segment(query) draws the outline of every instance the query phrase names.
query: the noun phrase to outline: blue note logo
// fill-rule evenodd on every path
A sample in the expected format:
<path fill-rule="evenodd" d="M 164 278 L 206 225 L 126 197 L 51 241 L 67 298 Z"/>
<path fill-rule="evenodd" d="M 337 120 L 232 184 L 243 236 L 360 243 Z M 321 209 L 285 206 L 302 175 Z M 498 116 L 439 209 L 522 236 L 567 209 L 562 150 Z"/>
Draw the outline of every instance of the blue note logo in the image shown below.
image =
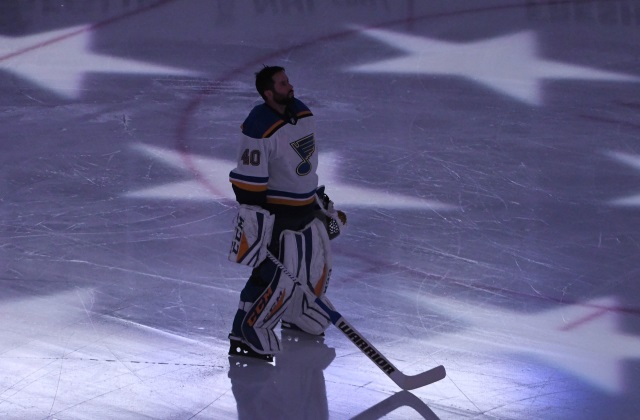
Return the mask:
<path fill-rule="evenodd" d="M 296 167 L 296 173 L 301 176 L 307 175 L 311 172 L 312 168 L 310 161 L 312 156 L 315 151 L 315 139 L 313 133 L 300 139 L 290 143 L 291 146 L 300 157 L 303 161 Z"/>

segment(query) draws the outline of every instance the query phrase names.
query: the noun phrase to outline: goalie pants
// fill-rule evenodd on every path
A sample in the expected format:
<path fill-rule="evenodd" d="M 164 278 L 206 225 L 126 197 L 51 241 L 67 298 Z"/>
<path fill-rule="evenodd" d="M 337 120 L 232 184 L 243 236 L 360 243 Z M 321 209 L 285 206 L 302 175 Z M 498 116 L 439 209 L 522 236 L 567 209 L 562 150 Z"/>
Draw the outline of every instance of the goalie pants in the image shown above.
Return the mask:
<path fill-rule="evenodd" d="M 247 344 L 259 353 L 267 354 L 280 351 L 279 340 L 273 331 L 281 318 L 307 332 L 313 334 L 320 334 L 329 326 L 330 321 L 326 314 L 304 295 L 300 287 L 295 285 L 271 260 L 267 259 L 254 269 L 240 295 L 240 304 L 233 322 L 232 335 L 243 338 Z M 269 250 L 280 260 L 287 269 L 310 287 L 318 297 L 324 295 L 330 275 L 331 267 L 331 254 L 327 232 L 323 223 L 312 215 L 305 218 L 276 218 Z"/>

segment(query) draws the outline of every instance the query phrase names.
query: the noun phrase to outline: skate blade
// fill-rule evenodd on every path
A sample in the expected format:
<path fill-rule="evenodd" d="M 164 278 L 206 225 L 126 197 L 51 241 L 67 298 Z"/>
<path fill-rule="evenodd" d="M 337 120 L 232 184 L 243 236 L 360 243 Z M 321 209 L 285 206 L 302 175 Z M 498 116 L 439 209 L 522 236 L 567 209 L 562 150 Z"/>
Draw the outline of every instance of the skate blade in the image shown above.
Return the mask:
<path fill-rule="evenodd" d="M 245 357 L 270 362 L 274 361 L 274 356 L 270 354 L 261 354 L 256 352 L 252 349 L 246 344 L 241 341 L 231 339 L 230 342 L 229 356 Z"/>

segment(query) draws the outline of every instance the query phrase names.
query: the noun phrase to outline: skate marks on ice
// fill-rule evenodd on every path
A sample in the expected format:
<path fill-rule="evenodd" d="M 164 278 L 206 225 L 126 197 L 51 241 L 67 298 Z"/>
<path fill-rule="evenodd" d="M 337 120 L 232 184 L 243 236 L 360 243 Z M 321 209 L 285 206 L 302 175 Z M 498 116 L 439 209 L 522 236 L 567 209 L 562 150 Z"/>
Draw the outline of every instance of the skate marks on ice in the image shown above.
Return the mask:
<path fill-rule="evenodd" d="M 638 171 L 640 171 L 640 156 L 622 152 L 612 151 L 607 153 L 609 157 Z M 635 194 L 621 197 L 608 201 L 610 205 L 618 207 L 640 207 L 640 192 Z"/>
<path fill-rule="evenodd" d="M 101 315 L 91 310 L 97 295 L 92 289 L 79 289 L 43 296 L 26 296 L 22 293 L 7 292 L 13 299 L 0 302 L 0 327 L 3 332 L 0 348 L 0 415 L 8 415 L 17 418 L 44 418 L 54 416 L 74 418 L 132 418 L 143 415 L 159 418 L 183 414 L 188 417 L 195 410 L 210 404 L 211 395 L 223 395 L 228 389 L 224 360 L 211 355 L 224 354 L 222 343 L 204 343 L 108 315 Z"/>
<path fill-rule="evenodd" d="M 433 311 L 450 320 L 449 324 L 460 326 L 429 340 L 429 345 L 468 350 L 481 354 L 492 355 L 498 353 L 524 355 L 561 370 L 600 390 L 612 395 L 625 393 L 624 361 L 640 359 L 640 337 L 622 332 L 621 326 L 628 311 L 624 310 L 613 297 L 606 297 L 583 302 L 568 303 L 536 313 L 524 313 L 492 306 L 474 305 L 458 300 L 432 296 L 416 298 L 414 294 L 406 298 L 412 300 L 420 307 Z M 455 382 L 455 372 L 451 377 Z"/>
<path fill-rule="evenodd" d="M 620 82 L 640 82 L 640 78 L 629 75 L 600 70 L 548 60 L 538 56 L 539 47 L 534 32 L 521 32 L 500 37 L 465 43 L 447 42 L 380 29 L 365 29 L 360 33 L 406 52 L 405 56 L 352 67 L 349 71 L 367 73 L 432 74 L 447 76 L 457 76 L 485 86 L 500 94 L 531 105 L 541 106 L 543 101 L 542 84 L 543 80 L 582 80 Z"/>
<path fill-rule="evenodd" d="M 235 201 L 228 179 L 230 170 L 236 165 L 232 161 L 213 157 L 192 154 L 145 144 L 135 144 L 134 150 L 154 160 L 190 174 L 194 179 L 151 187 L 126 193 L 128 198 L 149 199 L 174 199 L 204 201 Z M 398 194 L 385 190 L 358 186 L 343 182 L 338 174 L 340 159 L 336 152 L 320 153 L 321 163 L 318 172 L 320 183 L 330 187 L 328 192 L 332 200 L 344 208 L 415 209 L 442 211 L 455 210 L 456 206 L 434 200 Z"/>
<path fill-rule="evenodd" d="M 86 25 L 19 37 L 8 37 L 0 36 L 0 70 L 8 71 L 64 98 L 71 99 L 80 97 L 83 92 L 83 81 L 88 73 L 114 73 L 132 75 L 136 74 L 174 76 L 187 76 L 196 77 L 200 74 L 189 70 L 151 64 L 140 61 L 97 54 L 91 51 L 92 37 L 95 26 Z"/>
<path fill-rule="evenodd" d="M 238 419 L 273 418 L 295 418 L 326 419 L 330 417 L 324 372 L 336 357 L 336 349 L 326 346 L 324 337 L 315 337 L 293 331 L 282 331 L 283 351 L 276 356 L 274 363 L 234 356 L 229 357 L 229 376 L 237 405 Z M 351 418 L 362 420 L 383 418 L 400 409 L 410 410 L 413 416 L 417 414 L 428 420 L 438 420 L 434 412 L 419 398 L 407 391 L 401 391 L 390 396 Z M 355 385 L 348 383 L 336 383 L 331 386 L 348 388 Z M 342 409 L 337 404 L 330 411 L 335 414 Z M 357 372 L 350 373 L 359 376 Z"/>
<path fill-rule="evenodd" d="M 399 409 L 409 407 L 413 411 L 412 415 L 416 413 L 426 420 L 439 420 L 439 418 L 424 402 L 410 392 L 405 390 L 403 390 L 391 396 L 372 407 L 353 417 L 352 420 L 373 420 L 382 418 Z"/>

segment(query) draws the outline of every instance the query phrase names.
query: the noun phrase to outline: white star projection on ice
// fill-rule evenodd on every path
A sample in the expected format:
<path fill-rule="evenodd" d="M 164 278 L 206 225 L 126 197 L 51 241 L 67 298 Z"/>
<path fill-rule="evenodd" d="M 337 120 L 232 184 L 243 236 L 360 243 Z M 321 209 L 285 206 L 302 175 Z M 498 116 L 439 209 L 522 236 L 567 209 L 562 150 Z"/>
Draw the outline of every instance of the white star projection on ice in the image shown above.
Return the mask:
<path fill-rule="evenodd" d="M 463 349 L 468 348 L 476 352 L 493 355 L 497 352 L 529 355 L 572 374 L 590 384 L 612 394 L 624 392 L 623 363 L 626 359 L 640 359 L 640 337 L 622 333 L 619 327 L 621 315 L 616 311 L 617 303 L 614 298 L 603 298 L 573 305 L 564 305 L 560 308 L 535 314 L 526 314 L 494 307 L 471 305 L 467 302 L 434 297 L 419 302 L 426 307 L 467 326 L 454 332 L 443 334 L 440 338 L 430 339 L 429 344 Z M 411 300 L 415 300 L 415 295 L 410 295 Z"/>
<path fill-rule="evenodd" d="M 9 72 L 28 80 L 46 90 L 53 91 L 56 95 L 66 98 L 78 98 L 82 91 L 82 82 L 84 75 L 91 72 L 99 73 L 147 74 L 197 76 L 196 72 L 165 66 L 155 65 L 138 61 L 97 54 L 90 51 L 92 26 L 80 26 L 17 38 L 0 36 L 0 70 Z"/>
<path fill-rule="evenodd" d="M 233 162 L 215 158 L 183 153 L 174 150 L 142 144 L 135 144 L 133 148 L 145 155 L 172 167 L 182 170 L 188 173 L 197 173 L 199 179 L 178 182 L 161 185 L 127 193 L 127 197 L 142 198 L 177 199 L 200 201 L 218 201 L 235 199 L 229 181 L 229 173 L 234 166 Z"/>
<path fill-rule="evenodd" d="M 363 34 L 406 52 L 403 56 L 368 64 L 351 67 L 351 71 L 369 73 L 384 73 L 450 75 L 466 78 L 483 85 L 499 93 L 532 105 L 542 105 L 542 80 L 549 79 L 594 80 L 624 82 L 640 82 L 640 78 L 632 76 L 551 61 L 538 57 L 536 39 L 532 32 L 523 32 L 490 39 L 466 43 L 444 42 L 413 35 L 403 34 L 381 29 L 365 29 Z"/>
<path fill-rule="evenodd" d="M 147 145 L 139 144 L 134 146 L 136 150 L 150 157 L 173 167 L 195 174 L 197 179 L 167 184 L 127 193 L 126 196 L 133 198 L 149 198 L 195 200 L 210 201 L 236 201 L 229 180 L 229 172 L 234 168 L 235 163 L 231 161 L 183 153 L 173 150 Z M 328 194 L 338 207 L 366 207 L 396 209 L 429 209 L 437 211 L 455 210 L 455 206 L 433 200 L 423 199 L 405 195 L 391 193 L 387 191 L 360 187 L 342 183 L 335 175 L 335 170 L 338 165 L 336 156 L 332 153 L 320 154 L 320 167 L 318 171 L 320 183 L 326 185 Z"/>
<path fill-rule="evenodd" d="M 209 375 L 196 374 L 206 367 L 208 371 L 223 368 L 211 364 L 213 354 L 224 354 L 227 343 L 201 342 L 148 326 L 92 311 L 96 293 L 90 289 L 77 289 L 39 296 L 30 296 L 0 302 L 0 329 L 2 336 L 0 343 L 0 362 L 2 385 L 0 404 L 4 404 L 4 412 L 15 413 L 11 418 L 87 418 L 96 416 L 86 413 L 112 413 L 120 405 L 133 407 L 153 418 L 167 418 L 167 411 L 158 403 L 164 394 L 175 392 L 176 378 L 172 373 L 179 369 L 190 381 L 180 381 L 181 390 L 203 408 L 211 403 L 199 390 L 211 387 Z M 157 399 L 147 397 L 150 391 L 157 395 Z M 85 386 L 80 392 L 78 386 Z"/>
<path fill-rule="evenodd" d="M 611 152 L 607 154 L 618 161 L 638 170 L 640 170 L 640 155 L 633 155 L 621 152 Z M 623 197 L 609 201 L 611 205 L 622 207 L 640 207 L 640 193 L 634 195 Z"/>

